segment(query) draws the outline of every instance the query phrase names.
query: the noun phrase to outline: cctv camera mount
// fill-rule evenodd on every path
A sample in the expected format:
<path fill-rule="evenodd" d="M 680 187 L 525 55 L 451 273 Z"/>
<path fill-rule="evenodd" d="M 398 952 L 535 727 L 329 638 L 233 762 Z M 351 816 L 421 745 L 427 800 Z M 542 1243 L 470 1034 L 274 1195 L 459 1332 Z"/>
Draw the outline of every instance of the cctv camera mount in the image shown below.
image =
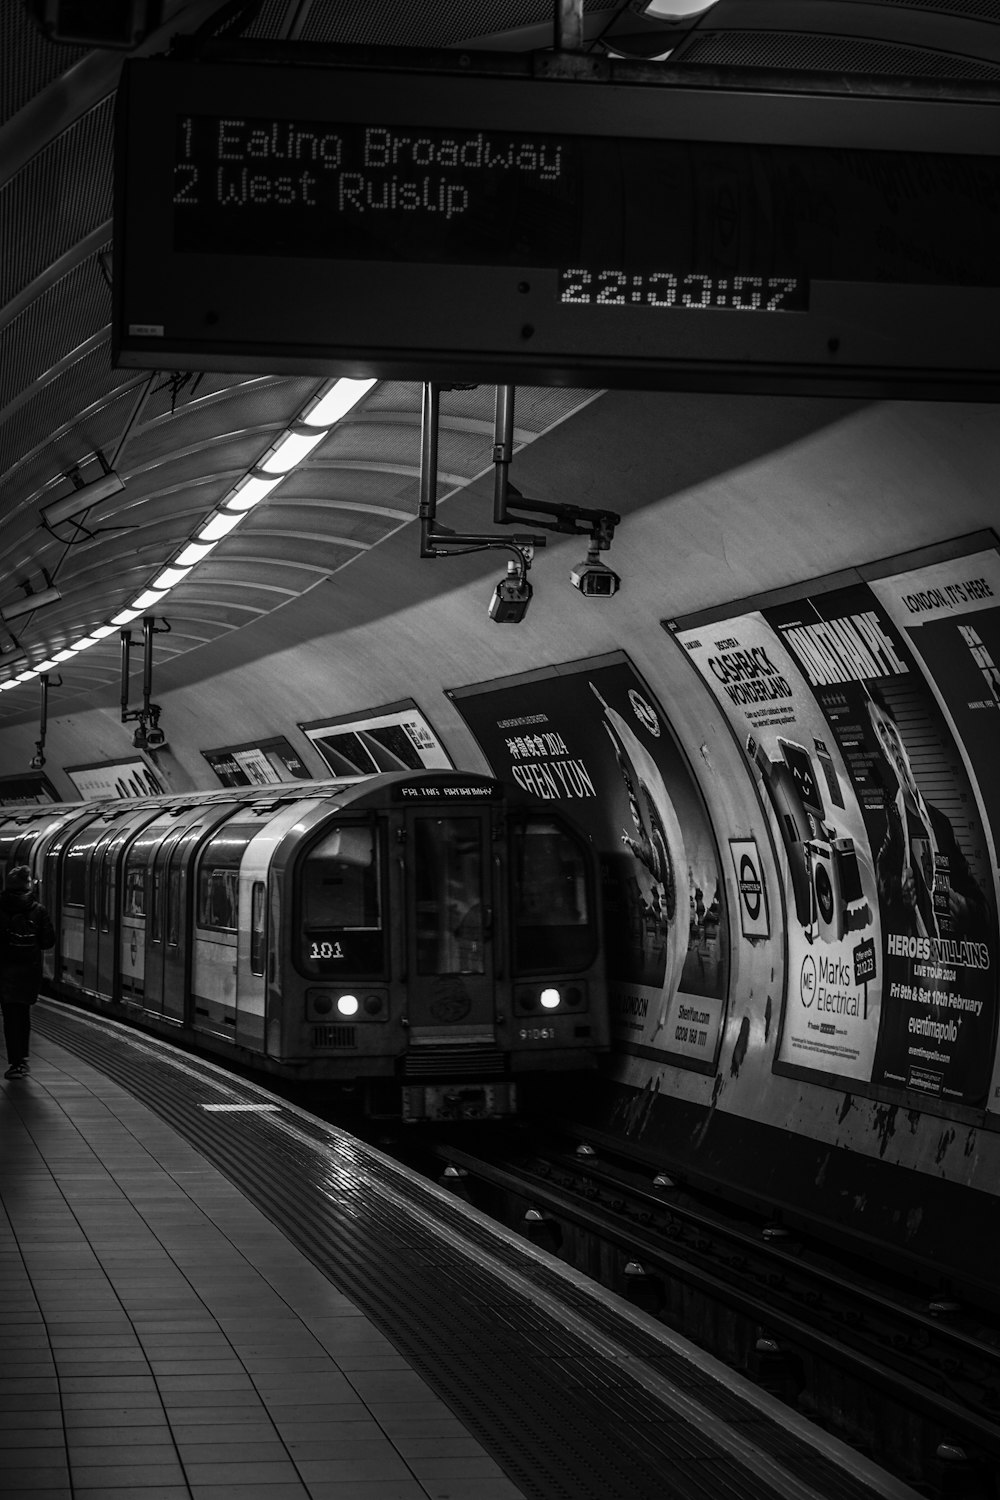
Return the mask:
<path fill-rule="evenodd" d="M 165 619 L 158 626 L 153 616 L 145 616 L 143 620 L 144 648 L 143 703 L 140 709 L 133 710 L 128 708 L 129 686 L 129 666 L 131 643 L 131 631 L 125 628 L 121 629 L 121 722 L 138 721 L 133 741 L 134 748 L 154 750 L 162 748 L 166 742 L 165 733 L 159 728 L 160 706 L 151 702 L 152 682 L 152 652 L 153 636 L 158 633 L 167 633 L 172 628 Z"/>
<path fill-rule="evenodd" d="M 570 575 L 572 584 L 587 598 L 607 598 L 613 596 L 619 589 L 621 580 L 614 571 L 599 561 L 598 547 L 595 543 L 588 551 L 586 559 L 574 567 Z"/>

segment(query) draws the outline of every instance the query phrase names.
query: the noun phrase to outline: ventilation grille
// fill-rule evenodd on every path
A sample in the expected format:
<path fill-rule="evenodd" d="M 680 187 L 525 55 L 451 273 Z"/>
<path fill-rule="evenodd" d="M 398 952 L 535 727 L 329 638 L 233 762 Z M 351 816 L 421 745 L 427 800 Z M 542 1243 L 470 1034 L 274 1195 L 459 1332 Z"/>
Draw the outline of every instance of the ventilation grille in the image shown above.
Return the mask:
<path fill-rule="evenodd" d="M 1000 0 L 878 0 L 881 5 L 894 5 L 913 10 L 926 10 L 935 12 L 951 20 L 974 19 L 1000 21 Z"/>
<path fill-rule="evenodd" d="M 110 294 L 95 255 L 73 269 L 41 293 L 0 332 L 0 411 L 70 351 L 77 348 L 108 324 L 110 317 Z M 110 251 L 110 243 L 102 249 Z"/>
<path fill-rule="evenodd" d="M 120 423 L 113 432 L 98 436 L 93 418 L 105 399 L 121 386 L 138 384 L 133 371 L 111 369 L 109 344 L 102 341 L 16 409 L 0 431 L 0 475 L 6 477 L 10 469 L 48 439 L 49 451 L 42 466 L 46 478 L 63 471 L 79 458 L 81 448 L 89 455 L 97 442 L 112 440 L 120 431 Z M 65 444 L 58 440 L 82 417 L 87 436 L 83 444 L 77 436 Z M 68 463 L 62 455 L 68 452 Z"/>
<path fill-rule="evenodd" d="M 406 6 L 395 0 L 314 0 L 301 23 L 288 26 L 286 15 L 295 10 L 284 0 L 266 0 L 255 18 L 242 34 L 248 38 L 297 40 L 305 42 L 400 46 L 448 46 L 463 39 L 552 22 L 552 0 L 425 0 L 421 4 Z M 622 0 L 585 0 L 585 13 L 620 10 Z"/>
<path fill-rule="evenodd" d="M 502 1077 L 505 1070 L 505 1058 L 503 1053 L 494 1048 L 451 1047 L 443 1046 L 421 1046 L 420 1051 L 408 1054 L 404 1061 L 404 1077 L 411 1078 Z"/>
<path fill-rule="evenodd" d="M 311 1048 L 354 1048 L 356 1044 L 356 1028 L 352 1026 L 336 1025 L 320 1025 L 311 1027 L 310 1044 Z"/>
<path fill-rule="evenodd" d="M 35 96 L 58 78 L 86 54 L 87 48 L 52 43 L 42 35 L 37 25 L 28 15 L 24 6 L 10 1 L 0 5 L 0 124 L 9 119 Z"/>
<path fill-rule="evenodd" d="M 82 239 L 112 219 L 112 130 L 113 96 L 109 95 L 36 155 L 0 191 L 0 224 L 3 236 L 0 247 L 0 306 L 7 303 Z"/>
<path fill-rule="evenodd" d="M 971 80 L 992 80 L 1000 78 L 1000 65 L 933 51 L 858 38 L 763 31 L 723 31 L 695 35 L 688 46 L 678 50 L 674 60 L 705 65 L 908 77 L 942 77 Z"/>

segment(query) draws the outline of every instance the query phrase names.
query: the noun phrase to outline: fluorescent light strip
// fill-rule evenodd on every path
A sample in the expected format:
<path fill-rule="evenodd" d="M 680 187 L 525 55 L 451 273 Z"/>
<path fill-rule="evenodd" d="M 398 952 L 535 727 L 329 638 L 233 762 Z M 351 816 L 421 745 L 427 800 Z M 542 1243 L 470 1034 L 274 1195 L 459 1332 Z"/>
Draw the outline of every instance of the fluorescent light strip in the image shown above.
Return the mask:
<path fill-rule="evenodd" d="M 376 379 L 352 379 L 344 377 L 339 379 L 278 438 L 268 453 L 238 482 L 180 553 L 165 565 L 147 589 L 133 600 L 130 607 L 119 612 L 108 622 L 62 651 L 53 654 L 51 660 L 0 683 L 2 692 L 89 648 L 156 605 L 204 559 L 222 537 L 230 533 L 328 434 L 330 429 L 347 414 L 377 383 Z"/>
<path fill-rule="evenodd" d="M 303 415 L 302 422 L 312 426 L 331 427 L 352 409 L 357 403 L 376 383 L 375 379 L 358 379 L 342 378 L 326 393 L 318 399 L 316 404 Z"/>

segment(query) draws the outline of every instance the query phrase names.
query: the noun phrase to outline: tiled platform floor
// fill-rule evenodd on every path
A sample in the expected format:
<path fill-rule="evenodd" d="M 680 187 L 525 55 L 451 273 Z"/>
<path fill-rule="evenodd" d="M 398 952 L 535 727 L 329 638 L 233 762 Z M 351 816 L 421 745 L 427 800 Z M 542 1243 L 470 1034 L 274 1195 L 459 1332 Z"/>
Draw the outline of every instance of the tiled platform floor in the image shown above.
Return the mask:
<path fill-rule="evenodd" d="M 215 1169 L 144 1105 L 63 1048 L 36 1036 L 29 1080 L 0 1081 L 0 1492 L 2 1500 L 448 1500 L 521 1500 L 521 1492 L 369 1320 Z"/>

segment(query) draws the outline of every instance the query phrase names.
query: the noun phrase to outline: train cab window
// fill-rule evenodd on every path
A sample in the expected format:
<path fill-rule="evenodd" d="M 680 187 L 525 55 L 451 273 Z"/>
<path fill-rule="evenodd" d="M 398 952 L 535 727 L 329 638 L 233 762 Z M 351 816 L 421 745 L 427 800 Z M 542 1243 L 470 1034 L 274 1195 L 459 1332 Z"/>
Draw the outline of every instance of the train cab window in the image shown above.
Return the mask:
<path fill-rule="evenodd" d="M 485 958 L 484 950 L 482 840 L 481 823 L 478 818 L 423 818 L 415 819 L 414 836 L 417 924 L 416 935 L 418 972 L 422 974 L 483 974 Z"/>
<path fill-rule="evenodd" d="M 370 975 L 384 972 L 380 846 L 374 824 L 341 825 L 328 832 L 306 855 L 300 868 L 298 903 L 300 936 L 298 958 L 299 968 L 308 975 L 327 976 L 334 974 Z"/>
<path fill-rule="evenodd" d="M 261 826 L 256 824 L 224 824 L 210 839 L 200 859 L 197 888 L 197 924 L 201 928 L 235 932 L 238 926 L 239 906 L 239 870 L 245 849 Z"/>
<path fill-rule="evenodd" d="M 591 916 L 586 851 L 582 841 L 554 819 L 529 817 L 514 825 L 512 832 L 513 927 L 517 971 L 539 973 L 582 969 L 592 963 L 596 954 L 597 932 Z"/>

